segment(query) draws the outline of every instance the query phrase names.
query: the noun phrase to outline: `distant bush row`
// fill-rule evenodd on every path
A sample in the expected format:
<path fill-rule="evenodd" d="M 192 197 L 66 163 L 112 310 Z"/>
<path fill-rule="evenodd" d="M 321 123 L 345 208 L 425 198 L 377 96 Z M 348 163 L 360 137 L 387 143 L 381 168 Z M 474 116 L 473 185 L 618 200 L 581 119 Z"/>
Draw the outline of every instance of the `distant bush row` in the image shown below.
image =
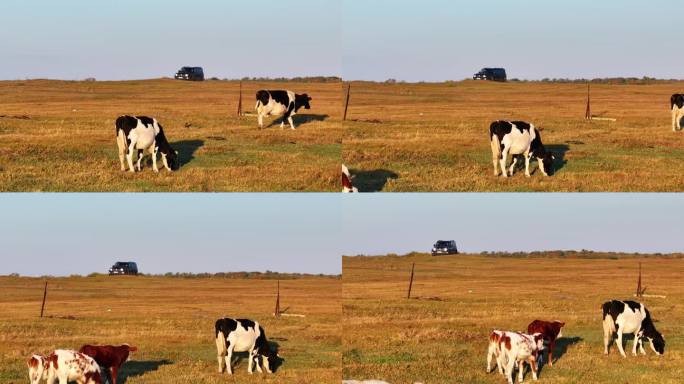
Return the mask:
<path fill-rule="evenodd" d="M 147 274 L 139 273 L 138 276 L 153 277 L 181 278 L 192 279 L 218 278 L 227 279 L 258 279 L 281 280 L 291 280 L 305 278 L 331 278 L 340 279 L 341 275 L 312 274 L 300 273 L 282 273 L 270 271 L 264 272 L 230 272 L 208 273 L 169 272 L 162 274 Z M 91 273 L 86 276 L 75 274 L 69 275 L 70 278 L 87 277 L 91 278 L 94 277 L 108 276 L 108 274 L 102 273 Z M 20 277 L 19 273 L 10 273 L 8 277 Z M 55 276 L 49 275 L 44 275 L 39 278 L 55 278 Z"/>
<path fill-rule="evenodd" d="M 281 77 L 277 78 L 261 77 L 244 77 L 238 80 L 245 81 L 250 81 L 273 82 L 291 82 L 314 83 L 335 83 L 342 82 L 342 79 L 340 77 L 330 76 L 315 76 L 311 77 L 297 77 L 289 78 Z M 221 79 L 213 77 L 208 80 L 216 81 L 220 80 L 225 81 L 235 80 L 225 78 Z"/>
<path fill-rule="evenodd" d="M 453 255 L 448 257 L 456 258 L 460 256 L 474 256 L 478 255 L 482 256 L 493 257 L 528 258 L 576 258 L 599 259 L 614 259 L 614 260 L 627 258 L 654 257 L 672 259 L 684 259 L 684 253 L 647 253 L 649 254 L 637 253 L 605 252 L 600 252 L 584 250 L 560 250 L 544 251 L 522 252 L 494 252 L 484 251 L 477 254 L 469 254 L 465 253 L 458 255 Z M 413 257 L 430 255 L 429 253 L 415 252 L 411 252 L 403 255 L 390 254 L 383 256 L 392 258 L 405 257 Z M 435 256 L 436 258 L 447 257 L 447 256 Z M 359 256 L 373 256 L 371 255 L 356 255 Z"/>

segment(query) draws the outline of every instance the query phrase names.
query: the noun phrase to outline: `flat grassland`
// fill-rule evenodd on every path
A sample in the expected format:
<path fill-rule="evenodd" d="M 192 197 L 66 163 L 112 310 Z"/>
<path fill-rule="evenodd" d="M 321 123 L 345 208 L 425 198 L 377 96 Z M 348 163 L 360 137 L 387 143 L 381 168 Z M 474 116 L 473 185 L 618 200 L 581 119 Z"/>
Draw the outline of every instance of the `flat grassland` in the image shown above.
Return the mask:
<path fill-rule="evenodd" d="M 610 256 L 594 259 L 465 256 L 433 257 L 426 255 L 413 255 L 406 257 L 344 257 L 343 262 L 343 307 L 345 322 L 343 333 L 343 378 L 383 379 L 393 383 L 506 383 L 498 373 L 485 374 L 488 333 L 494 329 L 524 331 L 533 319 L 559 319 L 567 322 L 555 351 L 556 361 L 552 367 L 543 366 L 539 383 L 681 383 L 684 372 L 684 293 L 684 259 Z M 626 348 L 627 358 L 621 358 L 614 343 L 609 356 L 603 356 L 602 303 L 610 299 L 632 299 L 636 286 L 639 260 L 643 263 L 643 282 L 647 294 L 667 296 L 638 299 L 648 307 L 658 329 L 666 339 L 665 355 L 657 356 L 646 344 L 647 356 L 631 356 L 631 337 Z M 412 299 L 406 298 L 411 265 L 416 262 Z M 532 382 L 529 371 L 524 380 Z"/>
<path fill-rule="evenodd" d="M 466 81 L 451 83 L 429 84 L 385 84 L 361 82 L 353 82 L 343 145 L 343 161 L 350 169 L 355 178 L 354 183 L 363 191 L 684 191 L 684 132 L 672 133 L 669 99 L 673 93 L 684 91 L 684 82 L 660 82 L 644 85 L 591 84 L 592 114 L 603 117 L 617 118 L 616 122 L 584 121 L 587 88 L 586 84 L 566 84 L 514 82 L 502 83 Z M 545 179 L 537 169 L 536 161 L 532 162 L 532 177 L 527 179 L 521 167 L 510 179 L 494 176 L 489 139 L 489 124 L 499 119 L 528 121 L 543 129 L 541 136 L 546 147 L 556 153 L 556 175 Z"/>
<path fill-rule="evenodd" d="M 42 279 L 1 277 L 0 285 L 0 383 L 27 383 L 26 359 L 34 352 L 46 353 L 56 348 L 78 349 L 84 343 L 128 343 L 139 348 L 123 366 L 119 383 L 133 384 L 140 383 L 337 383 L 340 379 L 341 317 L 340 278 L 314 277 L 280 281 L 281 309 L 287 309 L 288 313 L 306 316 L 273 318 L 276 280 L 205 278 L 117 277 L 95 277 L 50 278 L 45 313 L 52 318 L 39 318 L 44 283 Z M 240 362 L 234 365 L 234 375 L 218 374 L 213 322 L 220 317 L 242 317 L 258 320 L 263 326 L 271 344 L 277 344 L 283 361 L 274 375 L 248 375 L 246 354 L 241 354 Z"/>
<path fill-rule="evenodd" d="M 312 96 L 311 108 L 294 117 L 297 130 L 279 129 L 279 120 L 265 119 L 267 129 L 258 130 L 255 114 L 237 118 L 239 83 L 235 81 L 186 82 L 167 79 L 106 82 L 34 80 L 0 81 L 0 191 L 338 191 L 342 133 L 341 118 L 341 83 L 243 82 L 243 112 L 254 112 L 256 89 L 289 89 Z M 161 172 L 155 175 L 149 164 L 141 173 L 131 174 L 120 171 L 114 124 L 117 117 L 124 114 L 145 115 L 158 118 L 173 148 L 179 151 L 182 169 L 176 173 Z"/>

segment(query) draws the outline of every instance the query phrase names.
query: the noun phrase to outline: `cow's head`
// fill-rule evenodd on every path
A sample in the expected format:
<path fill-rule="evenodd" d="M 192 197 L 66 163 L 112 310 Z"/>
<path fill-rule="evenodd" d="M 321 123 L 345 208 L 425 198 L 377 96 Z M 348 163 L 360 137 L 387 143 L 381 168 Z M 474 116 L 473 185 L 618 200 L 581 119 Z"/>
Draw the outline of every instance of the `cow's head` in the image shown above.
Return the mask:
<path fill-rule="evenodd" d="M 175 151 L 169 147 L 171 149 L 166 153 L 162 152 L 162 160 L 167 167 L 173 171 L 179 170 L 180 166 L 180 162 L 178 152 L 179 151 Z"/>
<path fill-rule="evenodd" d="M 273 351 L 269 348 L 267 352 L 266 350 L 262 356 L 262 359 L 265 370 L 269 373 L 273 373 L 273 370 L 279 358 L 278 353 Z"/>
<path fill-rule="evenodd" d="M 656 354 L 660 355 L 664 354 L 665 345 L 665 341 L 663 336 L 659 333 L 655 332 L 651 337 L 646 336 L 649 340 L 652 348 Z"/>
<path fill-rule="evenodd" d="M 313 99 L 310 97 L 305 93 L 305 94 L 295 96 L 295 104 L 297 109 L 303 107 L 306 109 L 310 109 L 310 105 L 309 102 Z"/>
<path fill-rule="evenodd" d="M 555 159 L 555 155 L 551 152 L 546 152 L 537 158 L 540 168 L 544 176 L 548 176 L 553 175 L 554 168 L 553 166 Z"/>
<path fill-rule="evenodd" d="M 554 323 L 557 328 L 557 331 L 556 338 L 561 338 L 562 336 L 562 327 L 564 327 L 565 323 L 561 321 L 555 320 Z"/>
<path fill-rule="evenodd" d="M 45 356 L 33 354 L 28 360 L 27 363 L 29 374 L 30 384 L 38 384 L 42 380 L 47 380 L 47 368 L 48 361 Z"/>

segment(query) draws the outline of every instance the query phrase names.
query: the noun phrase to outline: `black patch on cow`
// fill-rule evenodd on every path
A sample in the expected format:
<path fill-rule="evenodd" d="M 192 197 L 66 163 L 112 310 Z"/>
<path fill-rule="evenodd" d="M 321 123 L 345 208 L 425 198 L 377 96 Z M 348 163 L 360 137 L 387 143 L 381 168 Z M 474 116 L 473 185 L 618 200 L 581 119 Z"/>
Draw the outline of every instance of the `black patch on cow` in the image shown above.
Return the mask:
<path fill-rule="evenodd" d="M 251 328 L 256 330 L 256 326 L 254 321 L 247 319 L 236 319 L 237 322 L 240 323 L 241 326 L 246 329 L 250 329 Z"/>
<path fill-rule="evenodd" d="M 603 318 L 605 319 L 607 315 L 610 315 L 614 323 L 615 322 L 619 314 L 623 313 L 625 309 L 625 303 L 616 300 L 612 300 L 604 303 L 602 307 L 603 313 Z M 617 324 L 615 324 L 616 330 L 617 328 Z"/>
<path fill-rule="evenodd" d="M 277 353 L 272 350 L 267 340 L 263 327 L 259 326 L 260 336 L 256 339 L 255 345 L 258 351 L 258 354 L 265 356 L 269 361 L 269 366 L 274 367 L 277 362 Z"/>
<path fill-rule="evenodd" d="M 136 116 L 142 123 L 143 125 L 148 126 L 152 126 L 154 123 L 154 119 L 146 116 Z"/>
<path fill-rule="evenodd" d="M 268 91 L 264 90 L 258 90 L 256 94 L 256 100 L 260 102 L 263 106 L 264 105 L 268 104 L 270 97 L 270 95 Z"/>
<path fill-rule="evenodd" d="M 284 90 L 269 90 L 270 95 L 273 100 L 285 106 L 289 106 L 289 105 L 291 101 L 289 97 L 288 92 Z"/>
<path fill-rule="evenodd" d="M 641 310 L 641 304 L 634 301 L 632 301 L 628 300 L 623 302 L 634 312 L 640 312 Z"/>
<path fill-rule="evenodd" d="M 654 349 L 659 353 L 663 355 L 665 346 L 665 341 L 661 333 L 656 330 L 649 311 L 644 306 L 645 313 L 645 317 L 642 323 L 641 330 L 642 328 L 643 335 L 649 339 L 653 345 Z"/>
<path fill-rule="evenodd" d="M 215 326 L 215 333 L 217 338 L 219 332 L 223 332 L 224 337 L 226 337 L 233 331 L 237 328 L 237 323 L 234 319 L 224 318 L 216 321 Z"/>
<path fill-rule="evenodd" d="M 157 124 L 159 128 L 159 131 L 155 137 L 155 142 L 157 147 L 159 151 L 166 156 L 167 162 L 169 166 L 172 170 L 176 170 L 179 168 L 180 164 L 178 157 L 176 153 L 170 145 L 165 135 L 162 125 L 157 121 Z M 154 119 L 146 116 L 136 116 L 137 120 L 138 118 L 142 124 L 146 126 L 152 127 L 154 123 Z"/>
<path fill-rule="evenodd" d="M 512 123 L 505 121 L 496 121 L 490 124 L 490 142 L 496 134 L 498 138 L 500 143 L 502 143 L 504 136 L 508 134 L 512 131 Z M 500 151 L 503 151 L 503 143 L 501 146 Z"/>
<path fill-rule="evenodd" d="M 675 105 L 676 106 L 680 109 L 684 108 L 684 95 L 682 94 L 673 94 L 671 97 L 671 109 L 673 109 Z"/>
<path fill-rule="evenodd" d="M 138 120 L 132 116 L 124 115 L 119 117 L 118 117 L 115 123 L 115 131 L 117 138 L 119 134 L 119 131 L 123 131 L 125 140 L 126 141 L 125 146 L 126 148 L 125 153 L 128 154 L 128 148 L 130 144 L 130 141 L 128 137 L 130 131 L 134 129 L 138 125 Z"/>

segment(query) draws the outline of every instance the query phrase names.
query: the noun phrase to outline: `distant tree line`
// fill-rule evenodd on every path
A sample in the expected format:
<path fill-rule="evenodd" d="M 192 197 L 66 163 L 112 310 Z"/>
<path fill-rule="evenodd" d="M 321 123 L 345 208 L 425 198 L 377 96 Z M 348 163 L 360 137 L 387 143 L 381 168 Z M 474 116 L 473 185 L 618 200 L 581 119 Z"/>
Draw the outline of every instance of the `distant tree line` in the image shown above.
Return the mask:
<path fill-rule="evenodd" d="M 337 83 L 342 81 L 341 77 L 331 76 L 323 76 L 301 77 L 286 78 L 284 77 L 273 78 L 267 77 L 250 77 L 246 76 L 238 80 L 245 81 L 275 82 L 291 82 L 314 83 Z M 226 81 L 233 81 L 238 79 L 230 79 L 226 78 L 220 79 L 216 77 L 212 77 L 208 80 L 217 81 L 221 80 Z"/>
<path fill-rule="evenodd" d="M 245 272 L 230 272 L 208 273 L 169 272 L 162 274 L 149 274 L 139 273 L 137 276 L 175 278 L 198 279 L 214 278 L 219 279 L 245 279 L 278 280 L 292 280 L 306 278 L 327 278 L 340 279 L 341 275 L 312 274 L 302 273 L 283 273 L 270 271 L 260 272 Z M 109 276 L 105 273 L 91 273 L 86 276 L 74 274 L 68 276 L 72 278 L 79 277 L 90 277 Z M 19 273 L 12 273 L 7 276 L 14 277 L 20 277 Z M 39 278 L 53 278 L 56 276 L 48 275 L 44 275 Z"/>

